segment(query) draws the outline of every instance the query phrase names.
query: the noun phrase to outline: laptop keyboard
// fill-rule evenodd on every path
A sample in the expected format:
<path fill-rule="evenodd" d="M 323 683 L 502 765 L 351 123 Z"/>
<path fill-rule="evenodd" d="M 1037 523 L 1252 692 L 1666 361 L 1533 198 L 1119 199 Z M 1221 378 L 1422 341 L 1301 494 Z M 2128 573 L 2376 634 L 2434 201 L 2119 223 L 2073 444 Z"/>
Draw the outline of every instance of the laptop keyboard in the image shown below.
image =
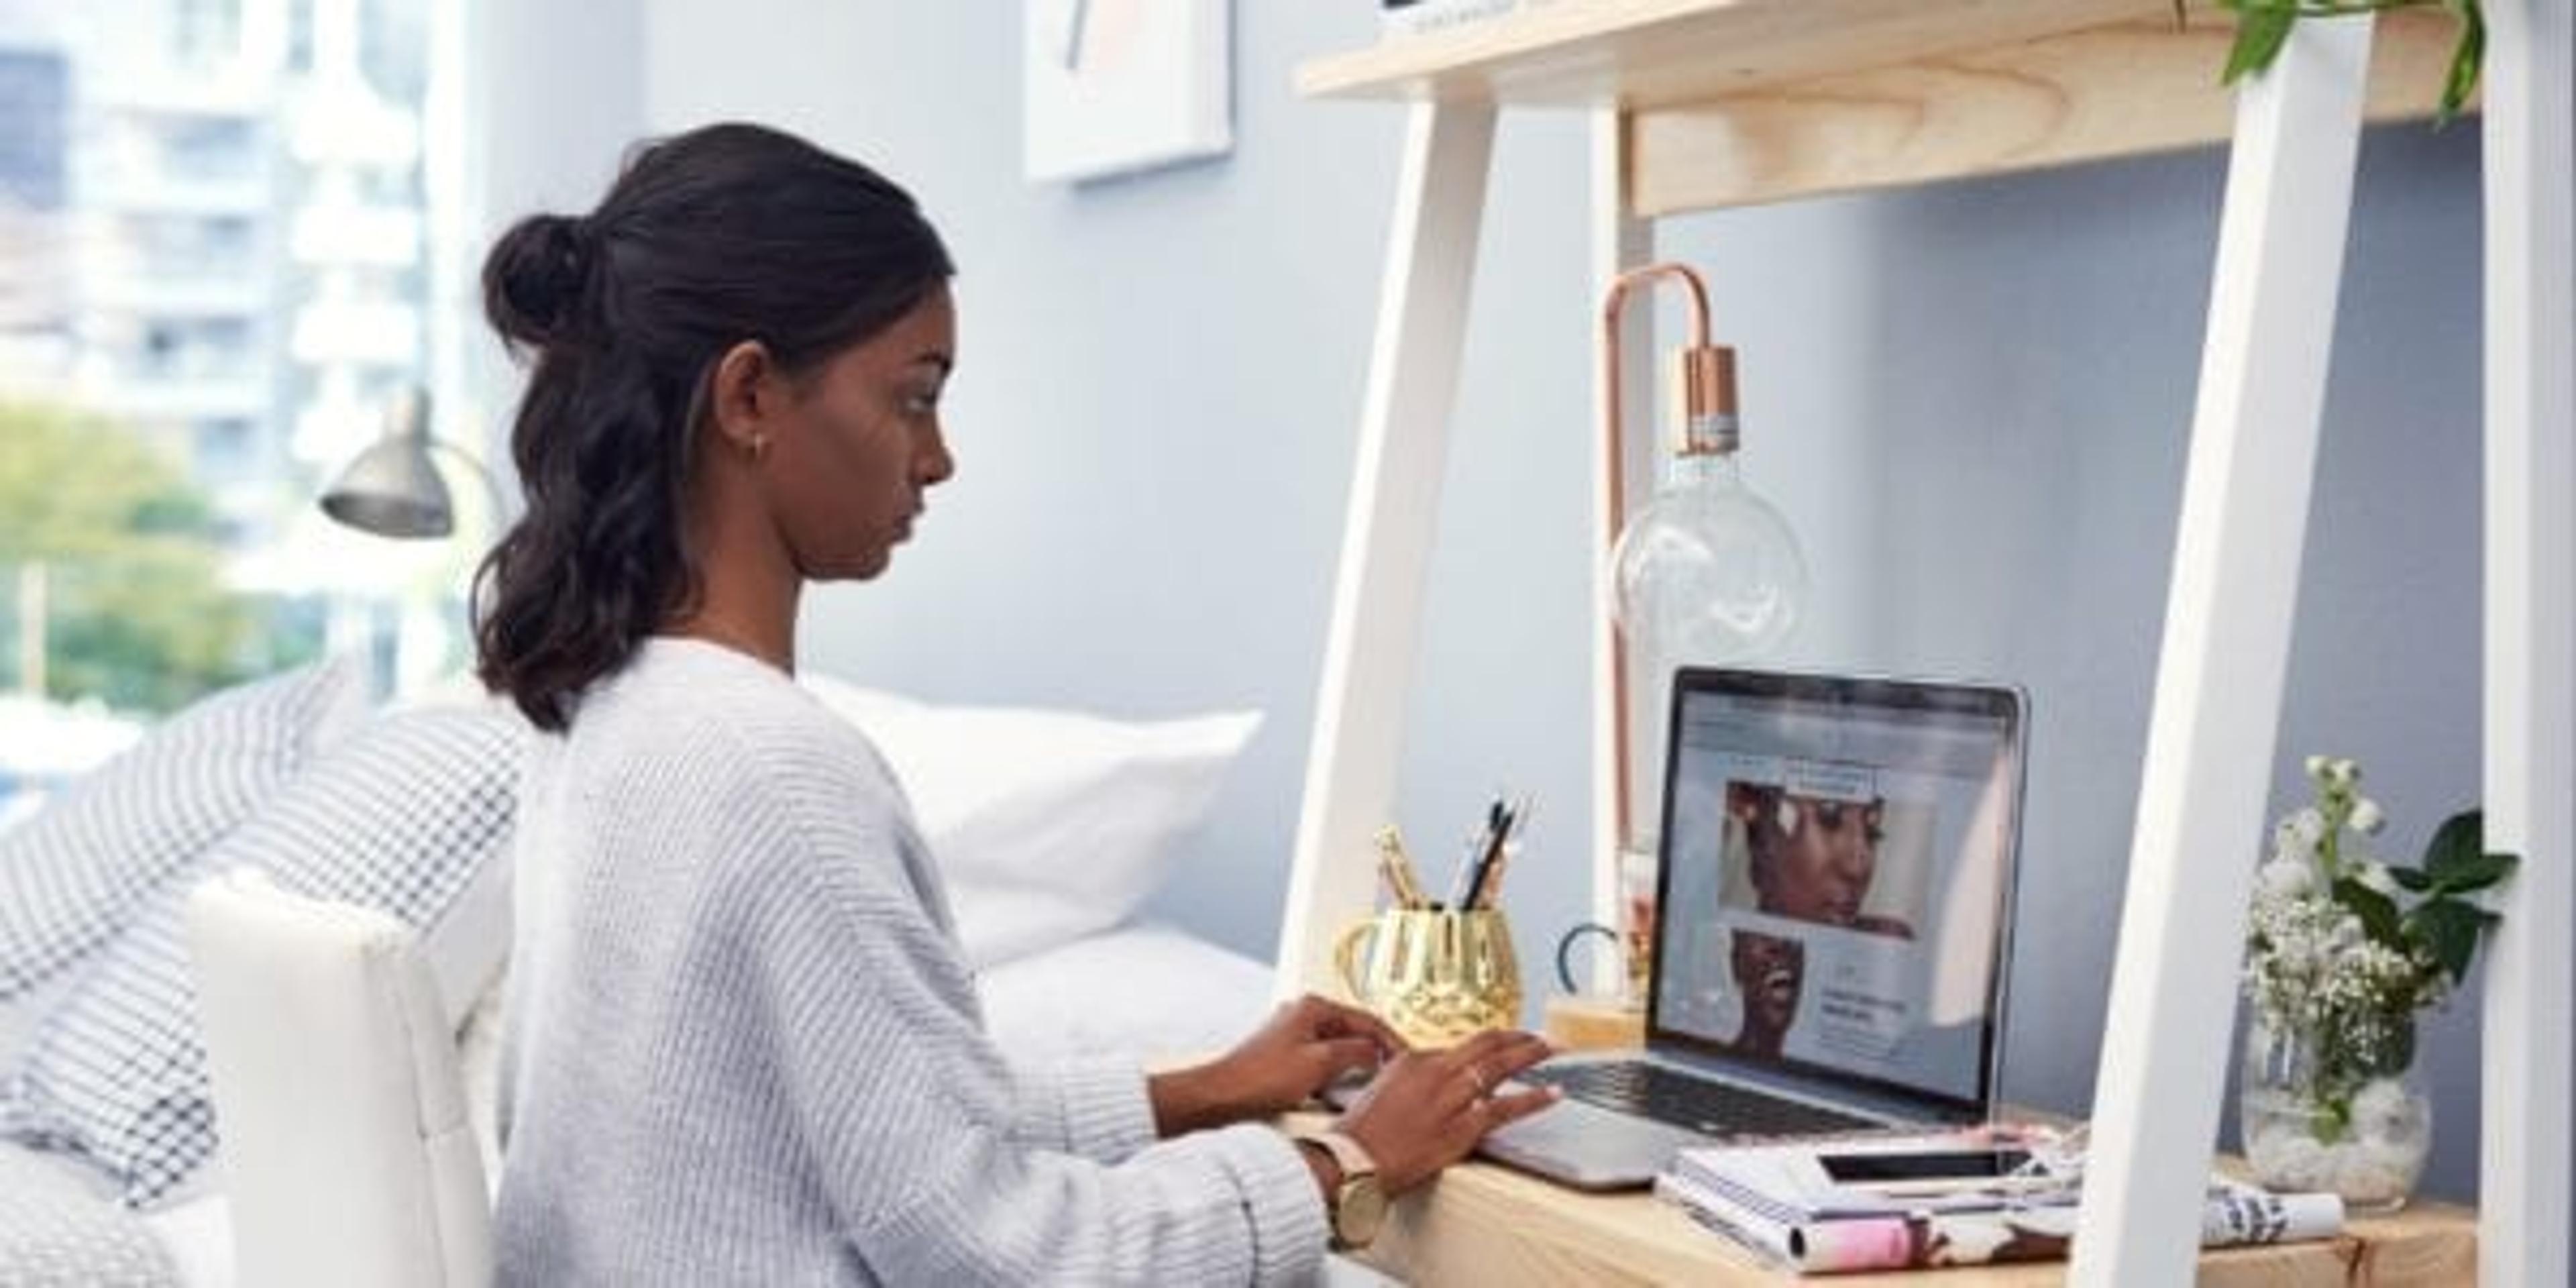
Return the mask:
<path fill-rule="evenodd" d="M 1534 1067 L 1518 1075 L 1520 1081 L 1555 1085 L 1569 1098 L 1714 1136 L 1802 1136 L 1836 1134 L 1884 1127 L 1882 1123 L 1742 1087 L 1673 1071 L 1640 1060 Z"/>

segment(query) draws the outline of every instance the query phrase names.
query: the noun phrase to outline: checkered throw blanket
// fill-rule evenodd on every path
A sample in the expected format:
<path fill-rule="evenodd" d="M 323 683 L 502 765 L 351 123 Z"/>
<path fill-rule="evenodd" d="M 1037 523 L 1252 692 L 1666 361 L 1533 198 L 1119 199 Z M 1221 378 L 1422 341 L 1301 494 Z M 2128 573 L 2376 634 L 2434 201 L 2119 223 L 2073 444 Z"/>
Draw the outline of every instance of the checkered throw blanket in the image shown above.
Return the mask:
<path fill-rule="evenodd" d="M 0 1143 L 0 1288 L 178 1288 L 179 1278 L 169 1256 L 147 1226 L 125 1207 L 85 1186 L 80 1173 L 61 1160 Z"/>

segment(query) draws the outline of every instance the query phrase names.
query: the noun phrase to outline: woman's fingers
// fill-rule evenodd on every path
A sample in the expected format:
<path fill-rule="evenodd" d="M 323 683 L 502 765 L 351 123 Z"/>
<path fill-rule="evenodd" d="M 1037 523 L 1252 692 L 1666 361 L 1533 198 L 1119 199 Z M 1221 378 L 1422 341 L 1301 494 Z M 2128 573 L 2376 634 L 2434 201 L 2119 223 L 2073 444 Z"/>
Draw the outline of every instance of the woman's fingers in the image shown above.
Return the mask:
<path fill-rule="evenodd" d="M 1484 1102 L 1481 1109 L 1481 1123 L 1477 1134 L 1479 1138 L 1486 1133 L 1551 1107 L 1558 1102 L 1559 1094 L 1550 1087 L 1494 1096 Z"/>
<path fill-rule="evenodd" d="M 1379 1017 L 1366 1010 L 1310 993 L 1291 1004 L 1300 1012 L 1299 1021 L 1304 1030 L 1315 1037 L 1328 1038 L 1363 1036 L 1374 1042 L 1383 1054 L 1391 1056 L 1410 1049 L 1399 1035 Z"/>
<path fill-rule="evenodd" d="M 1351 1073 L 1371 1071 L 1378 1067 L 1383 1056 L 1375 1040 L 1362 1036 L 1327 1039 L 1316 1044 L 1314 1049 L 1320 1053 L 1319 1087 Z"/>
<path fill-rule="evenodd" d="M 1472 1061 L 1453 1066 L 1452 1074 L 1443 1090 L 1442 1102 L 1454 1113 L 1470 1110 L 1487 1095 L 1490 1088 Z"/>
<path fill-rule="evenodd" d="M 1545 1041 L 1529 1033 L 1496 1030 L 1480 1033 L 1447 1050 L 1435 1053 L 1408 1053 L 1391 1060 L 1377 1088 L 1397 1093 L 1398 1097 L 1446 1120 L 1495 1095 L 1517 1074 L 1554 1054 Z"/>
<path fill-rule="evenodd" d="M 1447 1140 L 1448 1162 L 1463 1158 L 1473 1151 L 1478 1142 L 1494 1130 L 1552 1106 L 1559 1099 L 1553 1089 L 1541 1088 L 1477 1098 L 1463 1106 L 1444 1124 L 1443 1133 Z"/>
<path fill-rule="evenodd" d="M 1527 1032 L 1495 1030 L 1479 1034 L 1454 1048 L 1449 1058 L 1469 1071 L 1479 1094 L 1488 1094 L 1521 1071 L 1549 1057 L 1554 1052 L 1543 1039 Z"/>
<path fill-rule="evenodd" d="M 1556 1050 L 1542 1038 L 1532 1034 L 1522 1033 L 1515 1035 L 1517 1040 L 1507 1045 L 1495 1056 L 1497 1062 L 1483 1066 L 1496 1076 L 1497 1084 L 1516 1076 L 1523 1071 L 1554 1056 Z"/>
<path fill-rule="evenodd" d="M 1468 1154 L 1487 1132 L 1551 1106 L 1558 1099 L 1551 1090 L 1504 1090 L 1510 1078 L 1553 1053 L 1544 1041 L 1530 1034 L 1498 1031 L 1477 1035 L 1448 1050 L 1435 1053 L 1412 1052 L 1397 1056 L 1343 1116 L 1342 1123 L 1378 1158 L 1390 1192 L 1400 1192 Z"/>
<path fill-rule="evenodd" d="M 1341 1031 L 1354 1033 L 1369 1039 L 1386 1055 L 1391 1056 L 1411 1050 L 1410 1046 L 1394 1029 L 1373 1013 L 1353 1007 L 1335 1006 L 1334 1022 Z"/>
<path fill-rule="evenodd" d="M 1509 1080 L 1528 1067 L 1554 1054 L 1542 1039 L 1527 1033 L 1497 1030 L 1480 1033 L 1432 1059 L 1433 1067 L 1446 1072 L 1430 1090 L 1432 1101 L 1439 1111 L 1454 1115 L 1474 1107 L 1502 1089 Z"/>
<path fill-rule="evenodd" d="M 1500 1064 L 1502 1053 L 1508 1050 L 1516 1034 L 1502 1030 L 1489 1030 L 1472 1036 L 1445 1053 L 1444 1059 L 1454 1067 L 1467 1072 L 1477 1085 L 1479 1095 L 1498 1084 L 1500 1080 L 1486 1072 Z"/>

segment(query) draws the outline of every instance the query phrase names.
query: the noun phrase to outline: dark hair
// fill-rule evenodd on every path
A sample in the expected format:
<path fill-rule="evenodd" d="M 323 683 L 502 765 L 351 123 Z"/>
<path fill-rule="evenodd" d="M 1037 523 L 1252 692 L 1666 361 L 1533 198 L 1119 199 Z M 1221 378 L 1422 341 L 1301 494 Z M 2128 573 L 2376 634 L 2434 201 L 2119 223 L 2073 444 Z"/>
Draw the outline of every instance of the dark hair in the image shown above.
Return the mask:
<path fill-rule="evenodd" d="M 699 575 L 683 545 L 682 498 L 714 365 L 734 344 L 756 339 L 790 377 L 810 370 L 899 320 L 954 273 L 946 248 L 905 191 L 869 169 L 776 129 L 721 123 L 641 146 L 596 210 L 583 218 L 543 213 L 522 219 L 495 243 L 482 272 L 489 321 L 532 368 L 512 431 L 511 454 L 526 495 L 526 511 L 484 560 L 476 579 L 478 674 L 489 690 L 507 694 L 539 728 L 562 731 L 582 690 L 622 668 L 644 638 L 697 601 Z"/>

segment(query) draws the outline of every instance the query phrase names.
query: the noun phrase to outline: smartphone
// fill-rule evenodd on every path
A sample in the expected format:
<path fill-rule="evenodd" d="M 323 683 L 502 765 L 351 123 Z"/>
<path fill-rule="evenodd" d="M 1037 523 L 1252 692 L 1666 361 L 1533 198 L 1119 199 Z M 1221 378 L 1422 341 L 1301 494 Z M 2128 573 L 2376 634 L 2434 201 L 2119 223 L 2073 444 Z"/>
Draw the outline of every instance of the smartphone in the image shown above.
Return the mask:
<path fill-rule="evenodd" d="M 1924 1152 L 1821 1153 L 1816 1160 L 1829 1179 L 1837 1185 L 1876 1186 L 1891 1182 L 1923 1182 L 1996 1180 L 2013 1175 L 2029 1163 L 2031 1155 L 2020 1149 L 2001 1148 Z"/>

